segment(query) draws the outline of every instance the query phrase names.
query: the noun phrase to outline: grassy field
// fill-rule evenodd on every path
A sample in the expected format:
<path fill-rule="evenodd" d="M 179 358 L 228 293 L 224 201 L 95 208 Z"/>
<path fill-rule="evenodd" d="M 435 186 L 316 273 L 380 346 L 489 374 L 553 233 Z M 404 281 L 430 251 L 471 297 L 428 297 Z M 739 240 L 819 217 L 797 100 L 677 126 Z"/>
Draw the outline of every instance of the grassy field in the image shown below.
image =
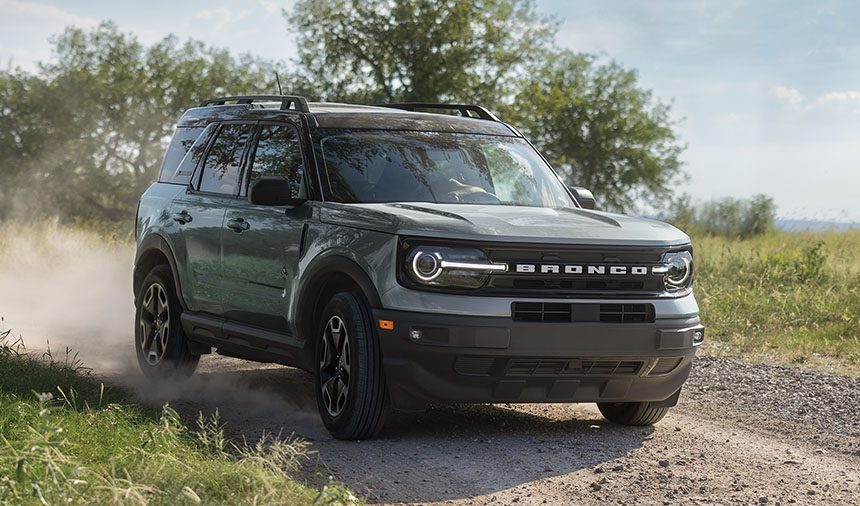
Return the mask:
<path fill-rule="evenodd" d="M 695 290 L 709 338 L 709 349 L 716 352 L 787 360 L 795 363 L 820 361 L 836 363 L 840 369 L 860 373 L 860 231 L 811 233 L 771 233 L 747 239 L 734 239 L 693 234 L 696 280 Z"/>
<path fill-rule="evenodd" d="M 122 391 L 102 385 L 79 374 L 76 364 L 35 358 L 22 354 L 19 347 L 12 345 L 7 331 L 0 334 L 0 504 L 300 504 L 341 504 L 358 502 L 349 491 L 335 484 L 320 491 L 302 485 L 294 479 L 303 460 L 310 456 L 305 442 L 289 438 L 269 437 L 250 445 L 235 445 L 225 440 L 216 418 L 201 419 L 190 429 L 169 406 L 159 409 L 139 405 Z"/>

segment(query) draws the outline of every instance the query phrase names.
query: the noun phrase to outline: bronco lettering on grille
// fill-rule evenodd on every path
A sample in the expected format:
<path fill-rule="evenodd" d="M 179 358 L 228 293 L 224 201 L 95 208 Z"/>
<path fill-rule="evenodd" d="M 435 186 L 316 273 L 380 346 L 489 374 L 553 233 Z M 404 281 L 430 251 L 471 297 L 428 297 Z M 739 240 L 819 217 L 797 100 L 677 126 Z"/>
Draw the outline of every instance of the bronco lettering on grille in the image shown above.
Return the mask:
<path fill-rule="evenodd" d="M 527 264 L 518 263 L 509 265 L 509 271 L 522 274 L 550 274 L 573 275 L 622 275 L 645 276 L 649 274 L 656 275 L 662 275 L 662 266 L 636 266 L 614 265 L 575 265 L 569 264 L 565 265 L 555 264 Z"/>

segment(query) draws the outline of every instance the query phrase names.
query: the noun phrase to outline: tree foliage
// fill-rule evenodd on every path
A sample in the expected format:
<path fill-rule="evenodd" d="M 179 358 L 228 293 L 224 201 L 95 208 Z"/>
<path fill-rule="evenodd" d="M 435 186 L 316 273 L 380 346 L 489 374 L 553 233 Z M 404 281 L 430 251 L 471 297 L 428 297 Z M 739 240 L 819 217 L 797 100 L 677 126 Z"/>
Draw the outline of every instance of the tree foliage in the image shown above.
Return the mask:
<path fill-rule="evenodd" d="M 368 103 L 405 101 L 416 102 L 463 101 L 496 104 L 513 91 L 516 78 L 530 61 L 539 59 L 551 44 L 555 31 L 555 21 L 537 13 L 531 0 L 299 0 L 291 12 L 284 12 L 298 34 L 300 73 L 318 86 L 320 94 L 324 99 Z"/>
<path fill-rule="evenodd" d="M 536 64 L 521 86 L 507 115 L 540 149 L 545 156 L 569 183 L 590 188 L 596 195 L 600 208 L 619 211 L 631 210 L 642 204 L 649 204 L 657 208 L 663 208 L 674 190 L 673 186 L 683 175 L 679 158 L 682 148 L 676 137 L 668 105 L 654 101 L 650 92 L 639 87 L 635 71 L 625 69 L 615 62 L 600 64 L 594 56 L 562 51 Z"/>
<path fill-rule="evenodd" d="M 113 24 L 103 24 L 90 32 L 70 28 L 54 40 L 54 57 L 50 63 L 43 63 L 35 76 L 16 69 L 0 72 L 0 176 L 0 218 L 20 209 L 54 210 L 63 216 L 89 220 L 117 221 L 131 217 L 138 197 L 155 176 L 173 127 L 183 111 L 205 98 L 232 92 L 260 92 L 274 89 L 272 65 L 249 56 L 235 58 L 226 51 L 209 48 L 198 42 L 181 43 L 173 35 L 147 48 L 130 35 L 120 33 Z"/>

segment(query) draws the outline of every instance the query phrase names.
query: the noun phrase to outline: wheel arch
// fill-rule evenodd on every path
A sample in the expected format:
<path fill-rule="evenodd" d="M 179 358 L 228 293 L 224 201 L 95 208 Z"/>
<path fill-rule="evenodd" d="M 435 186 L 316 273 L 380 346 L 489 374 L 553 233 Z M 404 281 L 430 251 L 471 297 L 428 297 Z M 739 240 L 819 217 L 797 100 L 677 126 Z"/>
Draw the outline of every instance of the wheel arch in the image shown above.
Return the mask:
<path fill-rule="evenodd" d="M 133 293 L 136 298 L 138 292 L 147 274 L 155 267 L 162 264 L 167 264 L 170 268 L 176 290 L 176 294 L 183 310 L 187 309 L 180 285 L 180 281 L 172 249 L 164 238 L 156 234 L 151 234 L 144 238 L 138 246 L 135 258 L 133 276 Z"/>
<path fill-rule="evenodd" d="M 305 367 L 310 369 L 313 364 L 316 326 L 327 301 L 338 292 L 352 290 L 361 293 L 371 308 L 382 308 L 381 299 L 369 275 L 354 261 L 344 256 L 332 255 L 319 261 L 311 267 L 301 284 L 298 293 L 298 301 L 296 307 L 296 330 L 305 342 Z"/>

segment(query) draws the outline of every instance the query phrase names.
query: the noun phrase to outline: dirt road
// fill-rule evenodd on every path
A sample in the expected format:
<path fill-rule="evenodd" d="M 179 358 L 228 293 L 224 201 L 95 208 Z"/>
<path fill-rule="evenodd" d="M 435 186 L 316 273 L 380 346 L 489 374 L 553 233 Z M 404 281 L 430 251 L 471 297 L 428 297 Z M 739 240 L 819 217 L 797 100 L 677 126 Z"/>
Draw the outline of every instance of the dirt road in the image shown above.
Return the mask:
<path fill-rule="evenodd" d="M 773 366 L 754 365 L 712 357 L 699 358 L 680 405 L 653 429 L 612 426 L 603 420 L 593 405 L 494 405 L 439 407 L 422 414 L 395 414 L 380 439 L 349 443 L 331 439 L 318 420 L 310 375 L 290 368 L 258 365 L 215 356 L 204 358 L 196 378 L 171 394 L 143 391 L 154 402 L 168 400 L 188 417 L 218 409 L 230 435 L 255 440 L 264 432 L 293 432 L 310 441 L 319 455 L 307 467 L 309 480 L 324 483 L 331 475 L 374 503 L 515 504 L 860 504 L 860 379 Z"/>

